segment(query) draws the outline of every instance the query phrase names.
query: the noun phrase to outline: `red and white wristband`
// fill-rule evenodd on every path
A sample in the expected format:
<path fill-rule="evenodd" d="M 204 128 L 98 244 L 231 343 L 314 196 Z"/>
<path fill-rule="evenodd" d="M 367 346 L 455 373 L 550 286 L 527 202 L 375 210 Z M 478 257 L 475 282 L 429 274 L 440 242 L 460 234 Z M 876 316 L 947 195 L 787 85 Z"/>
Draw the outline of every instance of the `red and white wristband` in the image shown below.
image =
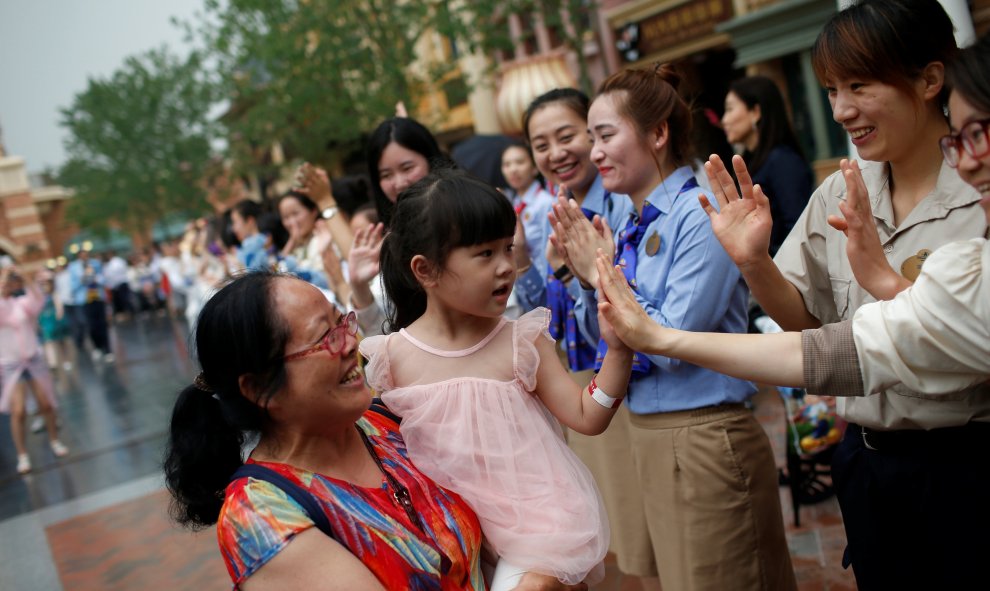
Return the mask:
<path fill-rule="evenodd" d="M 616 407 L 622 402 L 622 397 L 613 397 L 608 395 L 600 388 L 598 386 L 596 381 L 597 375 L 592 378 L 592 379 L 587 388 L 588 393 L 597 403 L 606 408 L 611 409 Z"/>

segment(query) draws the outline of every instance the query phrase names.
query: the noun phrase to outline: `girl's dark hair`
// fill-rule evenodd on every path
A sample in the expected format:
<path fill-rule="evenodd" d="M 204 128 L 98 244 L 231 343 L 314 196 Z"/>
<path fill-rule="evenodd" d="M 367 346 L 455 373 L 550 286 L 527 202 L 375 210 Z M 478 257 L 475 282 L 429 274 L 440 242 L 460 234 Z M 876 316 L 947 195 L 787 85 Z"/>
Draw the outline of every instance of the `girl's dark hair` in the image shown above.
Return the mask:
<path fill-rule="evenodd" d="M 951 90 L 960 94 L 967 102 L 980 111 L 990 113 L 990 56 L 990 33 L 983 36 L 973 45 L 960 51 L 956 59 L 948 64 L 947 71 L 947 80 Z"/>
<path fill-rule="evenodd" d="M 938 61 L 948 66 L 958 52 L 951 20 L 937 0 L 862 0 L 837 13 L 825 24 L 812 49 L 812 63 L 819 81 L 824 84 L 838 80 L 876 80 L 896 87 L 910 95 L 914 94 L 912 85 L 928 64 Z M 944 88 L 940 100 L 940 107 L 945 104 L 948 95 Z"/>
<path fill-rule="evenodd" d="M 195 348 L 202 371 L 202 383 L 188 386 L 180 393 L 173 410 L 163 469 L 167 486 L 173 497 L 171 515 L 178 523 L 196 529 L 216 523 L 230 477 L 242 463 L 241 450 L 248 434 L 262 431 L 267 420 L 266 408 L 269 401 L 285 384 L 283 354 L 290 334 L 286 322 L 276 311 L 274 288 L 277 281 L 293 279 L 270 271 L 254 271 L 237 277 L 220 289 L 202 308 L 195 330 Z M 246 375 L 253 382 L 256 398 L 250 402 L 241 391 L 238 378 Z"/>
<path fill-rule="evenodd" d="M 491 186 L 463 171 L 445 168 L 438 168 L 400 194 L 389 231 L 385 238 L 381 253 L 381 274 L 390 305 L 387 313 L 390 330 L 395 331 L 408 326 L 425 312 L 427 301 L 425 293 L 411 270 L 410 263 L 414 255 L 423 255 L 440 273 L 453 248 L 474 245 L 512 236 L 515 230 L 516 216 L 509 200 Z"/>
<path fill-rule="evenodd" d="M 559 88 L 547 92 L 539 96 L 530 103 L 523 116 L 522 125 L 523 132 L 526 143 L 530 143 L 529 124 L 531 117 L 538 111 L 551 104 L 559 103 L 571 110 L 586 122 L 590 105 L 590 101 L 587 95 L 580 91 L 572 88 Z"/>
<path fill-rule="evenodd" d="M 282 201 L 289 198 L 295 199 L 306 209 L 312 212 L 319 211 L 319 206 L 306 194 L 293 189 L 286 192 L 278 199 L 276 206 L 276 210 Z"/>
<path fill-rule="evenodd" d="M 398 117 L 386 120 L 377 127 L 368 140 L 367 155 L 367 162 L 372 194 L 379 216 L 384 223 L 389 223 L 395 206 L 382 191 L 380 185 L 379 164 L 382 154 L 388 145 L 393 142 L 424 157 L 432 169 L 434 162 L 448 160 L 442 152 L 432 133 L 424 126 L 413 119 Z"/>
<path fill-rule="evenodd" d="M 692 120 L 690 107 L 677 93 L 680 77 L 670 64 L 659 64 L 650 69 L 626 69 L 610 76 L 599 86 L 598 97 L 615 93 L 616 104 L 620 115 L 634 123 L 641 133 L 647 134 L 657 129 L 666 121 L 668 126 L 668 145 L 671 158 L 675 166 L 685 165 L 690 159 L 692 154 L 690 139 Z"/>
<path fill-rule="evenodd" d="M 751 110 L 757 106 L 760 106 L 760 118 L 757 124 L 758 143 L 756 149 L 743 155 L 749 170 L 756 171 L 760 169 L 772 148 L 781 145 L 788 146 L 799 154 L 803 154 L 789 121 L 783 98 L 776 84 L 769 78 L 762 76 L 752 76 L 739 79 L 731 83 L 729 90 L 734 94 Z"/>

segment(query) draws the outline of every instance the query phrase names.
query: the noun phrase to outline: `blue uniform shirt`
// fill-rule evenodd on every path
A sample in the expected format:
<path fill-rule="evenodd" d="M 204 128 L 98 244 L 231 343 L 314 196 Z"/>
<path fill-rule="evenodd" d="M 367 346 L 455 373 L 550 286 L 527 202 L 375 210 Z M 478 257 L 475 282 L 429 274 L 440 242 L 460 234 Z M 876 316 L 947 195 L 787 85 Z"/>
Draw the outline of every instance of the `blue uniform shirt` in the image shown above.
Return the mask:
<path fill-rule="evenodd" d="M 696 198 L 704 189 L 693 188 L 677 196 L 680 189 L 693 173 L 689 167 L 680 167 L 646 198 L 662 212 L 648 228 L 637 250 L 637 300 L 655 322 L 672 328 L 693 331 L 745 333 L 747 326 L 747 290 L 738 270 L 714 236 L 707 216 Z M 627 399 L 630 411 L 637 414 L 678 411 L 747 400 L 756 390 L 753 384 L 674 359 L 651 354 L 652 372 L 630 382 Z M 579 323 L 588 333 L 598 336 L 597 309 L 594 291 L 583 291 L 574 309 Z M 624 227 L 630 216 L 639 219 L 633 210 L 619 227 Z M 655 240 L 659 237 L 659 248 L 651 255 Z"/>

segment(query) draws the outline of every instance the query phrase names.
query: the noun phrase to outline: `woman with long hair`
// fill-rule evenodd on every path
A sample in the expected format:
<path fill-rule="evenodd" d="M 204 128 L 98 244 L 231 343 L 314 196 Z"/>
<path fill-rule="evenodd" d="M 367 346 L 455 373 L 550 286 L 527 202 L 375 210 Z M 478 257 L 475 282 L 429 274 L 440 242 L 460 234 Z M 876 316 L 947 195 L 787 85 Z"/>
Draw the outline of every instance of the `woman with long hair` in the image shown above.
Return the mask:
<path fill-rule="evenodd" d="M 732 81 L 725 102 L 725 110 L 721 122 L 728 141 L 743 148 L 742 156 L 755 183 L 759 183 L 769 197 L 773 223 L 769 247 L 771 255 L 775 254 L 804 209 L 813 188 L 812 172 L 802 153 L 789 121 L 783 98 L 776 84 L 769 78 L 762 76 L 751 76 Z"/>

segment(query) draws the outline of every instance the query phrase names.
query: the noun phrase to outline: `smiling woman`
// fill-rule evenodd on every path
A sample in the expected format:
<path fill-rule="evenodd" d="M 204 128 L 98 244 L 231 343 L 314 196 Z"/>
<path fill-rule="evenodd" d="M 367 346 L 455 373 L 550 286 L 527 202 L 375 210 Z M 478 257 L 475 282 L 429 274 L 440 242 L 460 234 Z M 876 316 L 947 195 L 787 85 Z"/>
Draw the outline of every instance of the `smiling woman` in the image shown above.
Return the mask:
<path fill-rule="evenodd" d="M 323 589 L 485 589 L 479 565 L 480 531 L 475 514 L 458 496 L 435 485 L 409 462 L 394 417 L 368 408 L 372 398 L 357 362 L 354 314 L 341 315 L 314 286 L 290 276 L 258 272 L 240 276 L 221 289 L 204 307 L 197 324 L 196 349 L 203 372 L 179 396 L 173 412 L 165 466 L 166 480 L 174 499 L 173 514 L 180 523 L 199 528 L 216 523 L 221 552 L 234 585 L 246 589 L 318 588 Z M 241 447 L 254 434 L 258 443 L 242 463 Z M 243 465 L 252 468 L 251 477 L 238 472 Z"/>
<path fill-rule="evenodd" d="M 772 451 L 763 429 L 742 404 L 757 391 L 752 384 L 658 355 L 636 354 L 628 390 L 630 455 L 635 469 L 623 485 L 642 490 L 643 519 L 649 532 L 636 574 L 659 574 L 663 586 L 676 589 L 729 588 L 779 590 L 796 588 L 786 543 Z M 615 244 L 606 243 L 600 250 L 615 253 L 613 263 L 622 267 L 625 281 L 635 290 L 637 303 L 655 323 L 684 329 L 737 333 L 746 331 L 746 293 L 738 271 L 717 241 L 697 201 L 701 191 L 690 166 L 690 109 L 677 92 L 679 76 L 668 64 L 651 69 L 626 70 L 609 77 L 602 84 L 587 116 L 593 142 L 590 157 L 598 169 L 606 190 L 630 195 L 634 211 L 615 235 Z M 585 285 L 598 286 L 595 249 L 581 246 L 583 237 L 597 234 L 575 202 L 555 204 L 555 237 L 567 253 L 568 266 Z M 608 327 L 600 325 L 594 290 L 585 290 L 573 311 L 587 334 L 604 334 Z M 610 348 L 600 340 L 599 356 Z"/>

